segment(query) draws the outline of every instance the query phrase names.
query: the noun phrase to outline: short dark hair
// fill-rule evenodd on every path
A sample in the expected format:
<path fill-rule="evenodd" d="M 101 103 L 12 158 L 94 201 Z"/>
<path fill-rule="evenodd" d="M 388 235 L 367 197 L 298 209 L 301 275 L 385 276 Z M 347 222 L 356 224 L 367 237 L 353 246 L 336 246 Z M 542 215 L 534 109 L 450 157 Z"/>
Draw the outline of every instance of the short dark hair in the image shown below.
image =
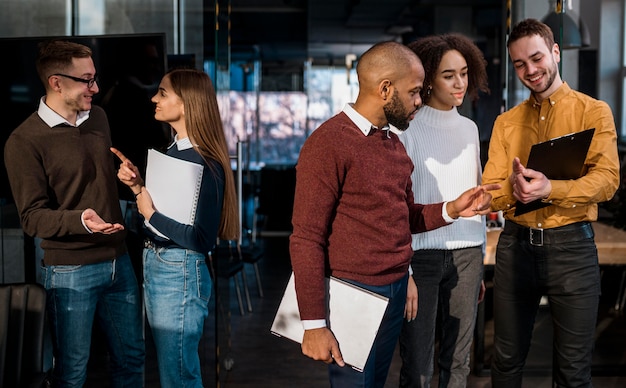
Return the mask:
<path fill-rule="evenodd" d="M 71 67 L 73 58 L 87 58 L 92 56 L 92 50 L 88 47 L 78 43 L 60 40 L 50 40 L 42 42 L 38 45 L 39 51 L 36 63 L 36 68 L 41 81 L 47 89 L 48 78 L 53 74 L 58 73 L 65 73 L 68 68 Z"/>
<path fill-rule="evenodd" d="M 555 43 L 555 40 L 553 32 L 548 25 L 538 20 L 532 18 L 528 18 L 517 23 L 512 30 L 507 41 L 507 48 L 512 43 L 522 38 L 537 35 L 543 38 L 548 48 L 551 49 Z"/>
<path fill-rule="evenodd" d="M 479 91 L 489 93 L 488 82 L 488 78 L 486 68 L 487 63 L 481 50 L 468 38 L 460 34 L 454 33 L 433 35 L 417 39 L 417 40 L 406 45 L 414 51 L 421 60 L 426 74 L 421 95 L 423 102 L 427 103 L 430 97 L 427 92 L 431 86 L 436 76 L 437 70 L 445 53 L 452 50 L 459 51 L 466 61 L 468 66 L 468 81 L 467 94 L 471 100 L 478 100 Z"/>

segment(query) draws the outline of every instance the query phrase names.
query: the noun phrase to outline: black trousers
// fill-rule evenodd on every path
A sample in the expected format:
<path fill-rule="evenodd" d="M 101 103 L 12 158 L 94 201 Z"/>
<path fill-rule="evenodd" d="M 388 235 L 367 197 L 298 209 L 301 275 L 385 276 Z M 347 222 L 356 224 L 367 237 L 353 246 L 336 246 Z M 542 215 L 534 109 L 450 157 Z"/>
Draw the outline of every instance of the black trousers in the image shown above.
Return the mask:
<path fill-rule="evenodd" d="M 600 274 L 592 226 L 587 222 L 577 223 L 553 229 L 539 230 L 530 230 L 508 220 L 497 245 L 494 281 L 494 359 L 492 367 L 492 384 L 494 388 L 505 387 L 521 387 L 523 369 L 530 346 L 535 319 L 541 297 L 547 295 L 554 329 L 553 350 L 553 379 L 555 387 L 591 387 L 591 366 L 600 291 Z"/>

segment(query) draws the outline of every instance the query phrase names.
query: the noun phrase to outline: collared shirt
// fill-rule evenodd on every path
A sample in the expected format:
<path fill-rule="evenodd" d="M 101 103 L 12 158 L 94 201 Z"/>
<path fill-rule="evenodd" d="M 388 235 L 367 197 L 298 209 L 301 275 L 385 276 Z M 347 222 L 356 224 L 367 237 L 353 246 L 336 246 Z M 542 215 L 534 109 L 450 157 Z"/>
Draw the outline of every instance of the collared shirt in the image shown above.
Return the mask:
<path fill-rule="evenodd" d="M 617 149 L 617 137 L 613 115 L 608 104 L 571 89 L 567 84 L 563 84 L 557 91 L 540 103 L 532 96 L 517 106 L 499 116 L 495 122 L 490 142 L 488 160 L 483 173 L 483 184 L 501 183 L 502 189 L 490 192 L 493 196 L 492 206 L 493 210 L 503 210 L 506 218 L 526 227 L 552 228 L 582 221 L 595 221 L 597 217 L 597 203 L 609 200 L 615 193 L 619 184 L 619 161 Z M 532 144 L 568 134 L 582 131 L 590 128 L 595 128 L 595 133 L 586 158 L 581 178 L 574 180 L 551 180 L 552 191 L 545 200 L 550 206 L 515 217 L 514 212 L 516 200 L 513 196 L 509 177 L 512 173 L 512 162 L 515 157 L 519 157 L 522 165 L 526 165 Z"/>
<path fill-rule="evenodd" d="M 46 97 L 44 96 L 40 99 L 40 103 L 38 109 L 38 114 L 43 121 L 50 127 L 52 128 L 59 125 L 68 125 L 74 127 L 78 127 L 82 123 L 88 119 L 90 111 L 79 111 L 77 115 L 76 125 L 70 123 L 64 118 L 56 112 L 49 107 L 45 102 Z"/>
<path fill-rule="evenodd" d="M 66 125 L 74 127 L 78 127 L 82 123 L 88 119 L 90 111 L 79 111 L 77 115 L 76 125 L 70 123 L 64 118 L 56 112 L 49 107 L 45 102 L 47 96 L 43 96 L 40 100 L 40 103 L 38 109 L 38 114 L 43 121 L 51 128 L 60 125 Z M 93 233 L 87 226 L 84 219 L 84 211 L 81 215 L 81 221 L 83 226 L 90 234 Z"/>
<path fill-rule="evenodd" d="M 363 116 L 359 113 L 353 108 L 353 103 L 347 103 L 344 107 L 343 111 L 358 128 L 362 131 L 365 136 L 368 136 L 372 128 L 372 127 L 376 127 Z"/>
<path fill-rule="evenodd" d="M 188 137 L 181 139 L 178 138 L 178 134 L 176 134 L 174 138 L 174 142 L 171 143 L 168 147 L 168 149 L 176 145 L 178 151 L 181 151 L 193 148 L 193 146 L 189 138 L 190 137 Z"/>

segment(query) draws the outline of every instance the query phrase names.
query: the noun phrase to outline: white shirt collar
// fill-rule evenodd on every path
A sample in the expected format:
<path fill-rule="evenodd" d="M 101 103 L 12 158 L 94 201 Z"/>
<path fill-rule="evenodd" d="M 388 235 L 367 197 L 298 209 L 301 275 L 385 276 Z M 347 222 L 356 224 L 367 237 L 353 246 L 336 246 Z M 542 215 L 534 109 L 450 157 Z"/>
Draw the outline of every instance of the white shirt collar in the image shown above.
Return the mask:
<path fill-rule="evenodd" d="M 372 127 L 378 128 L 375 126 L 353 108 L 353 103 L 347 103 L 344 107 L 343 111 L 363 133 L 366 136 L 368 136 Z M 387 130 L 389 126 L 386 126 L 381 129 L 383 130 Z"/>
<path fill-rule="evenodd" d="M 394 126 L 390 124 L 389 123 L 389 127 L 390 131 L 398 136 L 400 136 L 404 131 L 399 130 L 399 129 Z"/>
<path fill-rule="evenodd" d="M 79 111 L 77 115 L 76 125 L 70 123 L 64 118 L 56 112 L 49 107 L 45 102 L 46 96 L 44 96 L 40 99 L 40 103 L 38 109 L 38 114 L 43 121 L 51 128 L 61 124 L 77 127 L 89 118 L 90 111 Z"/>
<path fill-rule="evenodd" d="M 174 143 L 173 143 L 167 148 L 170 148 L 175 145 L 176 145 L 178 151 L 182 151 L 184 150 L 193 148 L 192 144 L 189 138 L 189 137 L 184 138 L 182 139 L 178 139 L 178 135 L 176 134 L 174 138 Z"/>

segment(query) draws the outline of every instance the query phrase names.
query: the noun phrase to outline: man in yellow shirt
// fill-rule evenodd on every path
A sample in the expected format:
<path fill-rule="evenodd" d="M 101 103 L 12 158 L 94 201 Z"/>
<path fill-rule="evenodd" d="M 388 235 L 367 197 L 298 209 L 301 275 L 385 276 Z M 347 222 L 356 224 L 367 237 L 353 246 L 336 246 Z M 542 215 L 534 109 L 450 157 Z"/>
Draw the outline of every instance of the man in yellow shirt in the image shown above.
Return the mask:
<path fill-rule="evenodd" d="M 502 188 L 493 192 L 492 210 L 503 210 L 506 222 L 497 247 L 494 280 L 494 297 L 495 353 L 492 369 L 492 387 L 521 387 L 523 368 L 529 348 L 535 318 L 541 297 L 548 296 L 555 333 L 553 347 L 554 356 L 553 379 L 557 387 L 591 387 L 591 362 L 600 290 L 600 279 L 597 254 L 591 222 L 597 220 L 597 203 L 611 199 L 619 185 L 619 163 L 617 151 L 617 138 L 613 116 L 608 105 L 572 89 L 561 79 L 558 69 L 560 50 L 549 27 L 533 18 L 519 22 L 513 29 L 507 42 L 509 54 L 519 80 L 532 92 L 527 100 L 499 116 L 495 122 L 490 142 L 488 161 L 484 169 L 483 184 L 500 183 Z M 584 164 L 582 177 L 572 180 L 550 180 L 542 172 L 525 168 L 531 146 L 536 143 L 595 127 L 595 132 Z M 517 216 L 514 215 L 516 202 L 528 203 L 537 199 L 549 206 Z"/>

